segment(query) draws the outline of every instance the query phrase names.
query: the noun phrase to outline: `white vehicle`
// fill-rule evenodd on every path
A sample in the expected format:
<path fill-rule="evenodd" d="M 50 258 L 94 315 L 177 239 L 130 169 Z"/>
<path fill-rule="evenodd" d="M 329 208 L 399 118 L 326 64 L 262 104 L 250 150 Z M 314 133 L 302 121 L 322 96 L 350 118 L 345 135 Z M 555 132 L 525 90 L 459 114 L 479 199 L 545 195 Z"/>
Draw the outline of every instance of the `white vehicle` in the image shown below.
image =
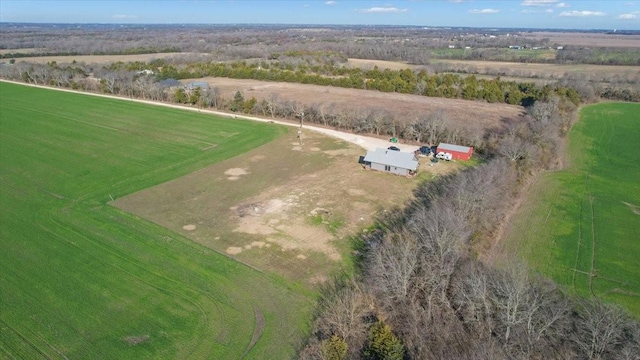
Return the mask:
<path fill-rule="evenodd" d="M 439 152 L 435 157 L 439 159 L 445 160 L 449 161 L 452 160 L 452 155 L 451 153 L 443 152 Z"/>

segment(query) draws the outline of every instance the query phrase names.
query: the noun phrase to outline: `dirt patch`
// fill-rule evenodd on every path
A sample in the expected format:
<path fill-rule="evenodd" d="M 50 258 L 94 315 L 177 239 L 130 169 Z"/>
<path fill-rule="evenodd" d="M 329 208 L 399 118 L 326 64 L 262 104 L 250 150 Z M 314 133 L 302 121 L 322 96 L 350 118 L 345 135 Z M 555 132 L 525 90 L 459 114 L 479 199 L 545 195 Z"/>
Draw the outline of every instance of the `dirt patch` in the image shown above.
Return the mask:
<path fill-rule="evenodd" d="M 141 344 L 149 340 L 151 336 L 147 335 L 143 335 L 139 336 L 130 336 L 126 337 L 123 339 L 129 346 L 133 346 Z"/>
<path fill-rule="evenodd" d="M 240 168 L 233 168 L 225 171 L 224 174 L 227 175 L 227 179 L 233 181 L 240 179 L 241 176 L 246 175 L 249 173 L 246 169 Z"/>
<path fill-rule="evenodd" d="M 226 249 L 226 253 L 232 255 L 236 255 L 242 252 L 243 250 L 243 248 L 241 247 L 229 247 Z"/>
<path fill-rule="evenodd" d="M 196 225 L 192 224 L 187 224 L 189 225 L 184 225 L 182 228 L 183 230 L 188 231 L 192 231 L 196 230 Z"/>

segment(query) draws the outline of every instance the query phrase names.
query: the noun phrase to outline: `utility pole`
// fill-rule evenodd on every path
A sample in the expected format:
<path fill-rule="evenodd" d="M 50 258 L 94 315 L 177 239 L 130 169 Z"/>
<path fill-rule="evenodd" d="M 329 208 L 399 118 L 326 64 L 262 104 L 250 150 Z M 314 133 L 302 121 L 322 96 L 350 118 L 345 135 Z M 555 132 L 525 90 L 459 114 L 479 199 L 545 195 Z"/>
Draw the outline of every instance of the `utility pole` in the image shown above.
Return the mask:
<path fill-rule="evenodd" d="M 302 128 L 303 122 L 303 118 L 301 115 L 300 120 L 300 130 L 299 128 L 298 133 L 299 145 L 302 145 Z"/>

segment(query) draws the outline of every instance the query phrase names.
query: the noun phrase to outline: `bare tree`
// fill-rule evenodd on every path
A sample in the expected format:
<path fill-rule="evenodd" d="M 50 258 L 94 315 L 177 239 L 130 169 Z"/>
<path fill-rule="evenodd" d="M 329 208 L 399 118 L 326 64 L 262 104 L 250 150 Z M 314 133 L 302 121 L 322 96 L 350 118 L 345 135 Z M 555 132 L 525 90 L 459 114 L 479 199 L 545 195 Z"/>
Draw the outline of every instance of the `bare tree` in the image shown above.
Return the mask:
<path fill-rule="evenodd" d="M 585 358 L 592 359 L 604 359 L 609 358 L 613 355 L 615 350 L 620 347 L 626 339 L 624 332 L 626 325 L 629 320 L 621 309 L 613 305 L 605 304 L 595 298 L 592 302 L 583 302 L 582 310 L 577 319 L 577 330 L 575 340 L 581 350 Z"/>

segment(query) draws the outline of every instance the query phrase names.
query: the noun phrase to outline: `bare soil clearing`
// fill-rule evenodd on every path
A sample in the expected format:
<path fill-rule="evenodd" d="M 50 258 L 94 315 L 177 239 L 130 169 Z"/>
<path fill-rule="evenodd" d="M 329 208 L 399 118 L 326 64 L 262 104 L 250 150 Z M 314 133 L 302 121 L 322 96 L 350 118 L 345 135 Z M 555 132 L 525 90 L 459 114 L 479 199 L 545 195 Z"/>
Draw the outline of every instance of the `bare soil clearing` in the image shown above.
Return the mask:
<path fill-rule="evenodd" d="M 418 180 L 363 169 L 356 160 L 365 152 L 361 147 L 315 132 L 305 131 L 302 147 L 296 140 L 297 131 L 291 131 L 286 135 L 271 143 L 232 159 L 222 162 L 175 180 L 116 200 L 114 205 L 180 233 L 202 244 L 260 269 L 278 272 L 288 278 L 310 285 L 323 280 L 329 272 L 342 266 L 340 260 L 349 250 L 348 237 L 371 224 L 388 209 L 402 206 L 411 199 Z M 446 173 L 460 168 L 461 164 L 452 162 L 429 166 L 424 158 L 421 179 L 429 179 L 439 173 Z M 231 184 L 228 179 L 230 174 L 239 176 Z"/>

